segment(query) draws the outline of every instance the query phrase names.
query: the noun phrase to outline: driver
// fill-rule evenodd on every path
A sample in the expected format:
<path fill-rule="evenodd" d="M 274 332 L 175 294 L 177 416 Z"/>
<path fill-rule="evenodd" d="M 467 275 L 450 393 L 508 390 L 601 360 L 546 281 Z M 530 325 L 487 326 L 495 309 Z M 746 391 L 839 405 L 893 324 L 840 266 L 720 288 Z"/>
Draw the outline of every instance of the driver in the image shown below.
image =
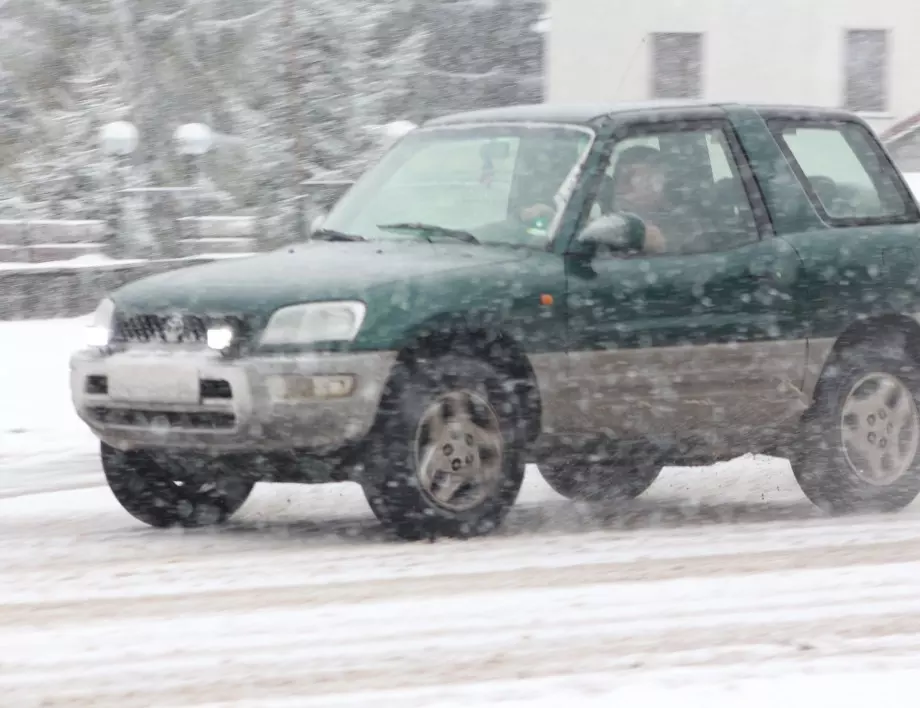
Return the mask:
<path fill-rule="evenodd" d="M 641 219 L 645 226 L 645 252 L 662 253 L 667 249 L 667 241 L 660 225 L 667 222 L 669 211 L 665 196 L 666 168 L 660 152 L 656 149 L 645 146 L 636 146 L 624 150 L 617 161 L 611 188 L 611 203 L 614 211 L 633 214 Z"/>
<path fill-rule="evenodd" d="M 618 157 L 609 197 L 614 211 L 633 214 L 643 221 L 645 228 L 644 252 L 661 254 L 667 250 L 667 241 L 662 231 L 661 223 L 668 223 L 669 209 L 665 195 L 666 167 L 660 152 L 656 149 L 645 146 L 637 146 L 627 149 Z M 555 214 L 554 196 L 578 158 L 577 148 L 574 152 L 556 145 L 554 150 L 544 154 L 542 163 L 527 171 L 528 185 L 532 190 L 529 200 L 522 200 L 527 206 L 521 208 L 518 215 L 521 221 L 527 224 L 539 219 L 551 220 Z"/>

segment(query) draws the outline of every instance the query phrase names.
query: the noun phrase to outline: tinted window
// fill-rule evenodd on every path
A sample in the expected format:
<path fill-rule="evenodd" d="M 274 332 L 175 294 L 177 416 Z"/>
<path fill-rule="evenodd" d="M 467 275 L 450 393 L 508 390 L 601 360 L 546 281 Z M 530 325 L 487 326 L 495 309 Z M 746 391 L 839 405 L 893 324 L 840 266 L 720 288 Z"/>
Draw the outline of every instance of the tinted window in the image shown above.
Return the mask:
<path fill-rule="evenodd" d="M 908 207 L 898 187 L 897 175 L 874 148 L 875 143 L 866 129 L 859 125 L 848 123 L 837 125 L 785 125 L 779 130 L 778 137 L 790 154 L 822 210 L 832 220 L 890 219 L 906 216 Z"/>
<path fill-rule="evenodd" d="M 592 211 L 592 217 L 614 212 L 629 212 L 658 227 L 667 241 L 667 254 L 709 252 L 730 249 L 759 239 L 757 224 L 733 154 L 723 128 L 680 129 L 643 130 L 641 134 L 621 140 L 614 147 L 602 187 Z M 640 175 L 639 180 L 651 179 L 648 187 L 632 179 L 637 170 L 644 171 L 648 162 L 655 162 L 654 175 Z"/>

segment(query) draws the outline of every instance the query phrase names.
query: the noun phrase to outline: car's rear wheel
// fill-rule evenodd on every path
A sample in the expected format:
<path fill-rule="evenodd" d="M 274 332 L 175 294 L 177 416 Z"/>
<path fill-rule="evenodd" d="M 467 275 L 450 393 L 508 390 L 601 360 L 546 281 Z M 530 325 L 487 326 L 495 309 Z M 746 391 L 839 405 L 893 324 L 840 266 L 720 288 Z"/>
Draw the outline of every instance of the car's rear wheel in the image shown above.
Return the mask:
<path fill-rule="evenodd" d="M 360 481 L 373 512 L 384 526 L 406 540 L 439 537 L 470 537 L 487 534 L 498 528 L 516 499 L 524 477 L 524 463 L 520 452 L 519 408 L 499 372 L 485 362 L 470 358 L 448 356 L 400 370 L 391 382 L 390 391 L 382 404 L 380 428 L 373 434 Z"/>
<path fill-rule="evenodd" d="M 917 365 L 901 343 L 884 341 L 863 344 L 844 351 L 823 372 L 818 384 L 814 406 L 803 422 L 792 463 L 796 478 L 804 493 L 815 505 L 829 513 L 837 514 L 868 511 L 887 512 L 898 511 L 911 503 L 920 492 L 920 415 L 917 400 L 920 384 Z"/>
<path fill-rule="evenodd" d="M 144 523 L 157 528 L 166 528 L 176 526 L 191 528 L 223 523 L 243 505 L 252 491 L 254 483 L 221 469 L 218 462 L 196 464 L 189 459 L 185 465 L 181 457 L 156 456 L 145 451 L 120 451 L 102 442 L 101 447 L 102 467 L 108 483 L 116 499 L 127 512 Z"/>
<path fill-rule="evenodd" d="M 569 500 L 603 504 L 617 504 L 631 501 L 647 491 L 660 474 L 661 465 L 638 457 L 599 461 L 577 457 L 562 461 L 541 461 L 538 465 L 541 476 L 554 491 Z"/>

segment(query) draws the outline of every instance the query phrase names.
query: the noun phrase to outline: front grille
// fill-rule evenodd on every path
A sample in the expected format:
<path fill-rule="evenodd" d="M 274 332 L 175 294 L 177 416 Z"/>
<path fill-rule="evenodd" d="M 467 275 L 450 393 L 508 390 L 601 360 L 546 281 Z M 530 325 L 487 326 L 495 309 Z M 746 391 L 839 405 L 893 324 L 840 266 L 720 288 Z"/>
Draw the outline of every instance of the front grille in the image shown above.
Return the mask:
<path fill-rule="evenodd" d="M 166 344 L 205 344 L 207 337 L 207 329 L 212 326 L 230 325 L 234 327 L 239 339 L 245 339 L 247 332 L 244 320 L 238 317 L 221 316 L 217 317 L 183 314 L 165 315 L 144 314 L 138 315 L 116 317 L 112 341 L 117 343 Z"/>
<path fill-rule="evenodd" d="M 193 315 L 137 315 L 135 316 L 118 318 L 115 323 L 113 340 L 118 342 L 133 343 L 164 343 L 179 344 L 202 343 L 206 341 L 208 325 L 206 318 Z"/>
<path fill-rule="evenodd" d="M 237 419 L 233 413 L 215 412 L 187 412 L 101 407 L 89 408 L 90 415 L 99 423 L 126 427 L 147 428 L 161 428 L 179 430 L 225 430 L 234 428 Z"/>

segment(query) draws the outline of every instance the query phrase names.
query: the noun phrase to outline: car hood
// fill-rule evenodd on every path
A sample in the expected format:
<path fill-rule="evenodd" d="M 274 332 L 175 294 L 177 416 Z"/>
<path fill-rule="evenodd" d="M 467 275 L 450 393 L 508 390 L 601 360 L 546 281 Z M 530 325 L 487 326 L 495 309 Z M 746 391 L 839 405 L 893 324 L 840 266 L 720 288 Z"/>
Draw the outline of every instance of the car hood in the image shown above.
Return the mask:
<path fill-rule="evenodd" d="M 307 242 L 257 256 L 223 260 L 146 277 L 124 286 L 113 293 L 113 298 L 120 310 L 151 313 L 178 310 L 200 313 L 229 313 L 266 314 L 284 305 L 301 302 L 344 299 L 366 300 L 373 288 L 390 283 L 426 278 L 448 271 L 482 268 L 527 258 L 528 250 L 454 243 L 431 243 L 413 240 L 385 242 Z"/>

